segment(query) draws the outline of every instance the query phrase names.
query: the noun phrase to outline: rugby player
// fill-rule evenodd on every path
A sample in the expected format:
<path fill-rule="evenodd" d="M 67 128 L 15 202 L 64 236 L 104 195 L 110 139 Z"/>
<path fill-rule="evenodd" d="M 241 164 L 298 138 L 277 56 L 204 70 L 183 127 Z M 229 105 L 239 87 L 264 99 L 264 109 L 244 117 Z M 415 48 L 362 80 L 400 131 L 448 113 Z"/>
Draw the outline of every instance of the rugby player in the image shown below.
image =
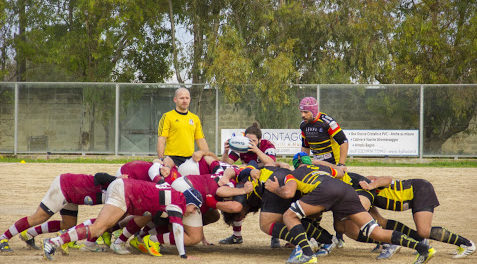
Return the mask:
<path fill-rule="evenodd" d="M 71 241 L 76 241 L 88 238 L 97 237 L 114 225 L 127 213 L 131 215 L 142 216 L 146 218 L 157 220 L 162 217 L 167 217 L 172 224 L 174 237 L 179 254 L 181 258 L 187 258 L 184 246 L 184 233 L 182 223 L 182 217 L 191 213 L 202 206 L 202 196 L 197 190 L 193 189 L 186 190 L 183 194 L 172 189 L 168 184 L 158 185 L 154 183 L 125 178 L 112 181 L 107 190 L 105 204 L 93 224 L 88 226 L 80 225 L 58 237 L 43 240 L 43 252 L 46 259 L 51 260 L 57 248 L 62 245 Z"/>
<path fill-rule="evenodd" d="M 35 245 L 34 236 L 43 233 L 50 233 L 75 226 L 77 223 L 78 205 L 93 205 L 102 204 L 104 199 L 104 192 L 108 185 L 106 184 L 100 184 L 94 180 L 94 176 L 83 174 L 68 174 L 62 174 L 56 177 L 51 184 L 49 189 L 45 195 L 37 209 L 32 215 L 22 218 L 17 221 L 7 230 L 0 236 L 0 251 L 5 252 L 12 251 L 8 243 L 9 239 L 18 234 L 30 228 L 46 222 L 55 213 L 60 212 L 61 220 L 50 221 L 42 225 L 30 230 L 30 233 L 24 233 L 21 237 L 30 247 L 40 249 Z"/>

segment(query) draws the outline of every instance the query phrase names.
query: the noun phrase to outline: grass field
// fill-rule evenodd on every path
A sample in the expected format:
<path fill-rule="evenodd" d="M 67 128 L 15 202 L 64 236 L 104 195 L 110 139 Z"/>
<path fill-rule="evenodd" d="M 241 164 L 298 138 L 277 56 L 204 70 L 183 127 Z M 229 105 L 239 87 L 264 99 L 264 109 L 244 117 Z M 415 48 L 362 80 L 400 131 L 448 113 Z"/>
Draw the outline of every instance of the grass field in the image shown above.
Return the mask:
<path fill-rule="evenodd" d="M 55 255 L 54 263 L 148 263 L 153 262 L 164 263 L 284 263 L 292 249 L 269 249 L 270 237 L 261 232 L 258 225 L 258 214 L 246 218 L 243 227 L 244 242 L 242 245 L 226 246 L 218 245 L 219 240 L 231 234 L 232 230 L 221 221 L 205 227 L 205 234 L 209 242 L 213 242 L 216 246 L 207 246 L 199 245 L 186 248 L 188 255 L 194 257 L 194 260 L 180 260 L 174 246 L 167 246 L 163 257 L 155 257 L 138 254 L 119 256 L 111 252 L 99 253 L 88 253 L 72 250 L 70 256 Z M 477 241 L 477 204 L 474 200 L 477 196 L 477 168 L 405 167 L 380 167 L 350 166 L 350 171 L 366 175 L 390 175 L 400 179 L 411 178 L 424 178 L 433 183 L 439 198 L 441 205 L 436 208 L 433 225 L 443 226 L 472 240 Z M 0 194 L 0 233 L 4 231 L 17 220 L 34 212 L 54 177 L 62 173 L 84 173 L 93 174 L 99 171 L 113 173 L 119 168 L 118 164 L 68 163 L 27 163 L 22 164 L 17 162 L 0 162 L 0 180 L 2 187 Z M 411 263 L 415 260 L 411 250 L 403 249 L 390 260 L 380 261 L 375 260 L 376 255 L 369 252 L 375 245 L 359 243 L 345 237 L 346 244 L 343 249 L 334 250 L 331 255 L 318 261 L 325 263 Z M 26 264 L 43 262 L 41 252 L 29 250 L 17 236 L 9 240 L 14 253 L 0 253 L 0 263 L 17 263 Z M 464 259 L 454 260 L 450 254 L 456 247 L 438 242 L 432 242 L 438 253 L 429 263 L 477 263 L 477 254 Z M 385 211 L 380 211 L 384 216 L 401 221 L 413 227 L 412 215 L 410 211 L 400 213 Z M 96 216 L 101 207 L 80 206 L 79 222 Z M 331 231 L 331 213 L 325 213 L 323 226 Z M 55 236 L 52 233 L 39 236 L 38 243 L 43 238 Z M 60 219 L 56 214 L 52 219 Z"/>

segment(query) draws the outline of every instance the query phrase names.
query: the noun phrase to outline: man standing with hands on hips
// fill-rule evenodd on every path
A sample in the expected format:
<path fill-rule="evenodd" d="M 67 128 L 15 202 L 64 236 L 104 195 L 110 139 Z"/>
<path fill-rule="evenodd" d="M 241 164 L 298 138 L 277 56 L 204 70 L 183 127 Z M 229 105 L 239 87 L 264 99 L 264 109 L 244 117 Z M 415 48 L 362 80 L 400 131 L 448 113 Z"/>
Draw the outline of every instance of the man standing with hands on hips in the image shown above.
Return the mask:
<path fill-rule="evenodd" d="M 207 152 L 210 150 L 205 139 L 199 117 L 189 111 L 189 107 L 191 99 L 189 91 L 185 88 L 178 88 L 175 92 L 173 100 L 176 105 L 175 109 L 163 114 L 158 126 L 158 132 L 157 153 L 159 158 L 161 159 L 168 155 L 172 159 L 177 167 L 181 165 L 185 161 L 191 157 L 194 151 L 194 140 L 200 150 Z"/>
<path fill-rule="evenodd" d="M 337 122 L 331 117 L 319 111 L 318 101 L 313 97 L 305 97 L 300 102 L 299 107 L 303 121 L 301 122 L 300 127 L 302 138 L 302 151 L 308 153 L 314 160 L 325 161 L 338 166 L 345 172 L 348 172 L 345 164 L 348 152 L 348 139 Z M 342 248 L 344 241 L 342 235 L 337 233 L 338 242 L 337 246 Z"/>

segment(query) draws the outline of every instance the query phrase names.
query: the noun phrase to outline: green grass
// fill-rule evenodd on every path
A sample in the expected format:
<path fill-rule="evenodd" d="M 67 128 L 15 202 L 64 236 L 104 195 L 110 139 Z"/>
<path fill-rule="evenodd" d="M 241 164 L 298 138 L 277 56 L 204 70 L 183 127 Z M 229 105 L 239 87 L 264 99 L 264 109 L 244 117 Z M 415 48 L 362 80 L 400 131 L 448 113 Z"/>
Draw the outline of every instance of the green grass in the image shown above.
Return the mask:
<path fill-rule="evenodd" d="M 460 159 L 456 160 L 452 159 L 423 159 L 423 160 L 408 158 L 410 159 L 401 158 L 397 159 L 389 158 L 384 158 L 380 159 L 376 158 L 353 158 L 348 160 L 347 166 L 365 166 L 388 167 L 449 167 L 462 168 L 466 167 L 477 168 L 477 159 Z M 95 163 L 118 164 L 123 164 L 133 160 L 146 160 L 151 161 L 156 157 L 152 156 L 107 156 L 103 155 L 91 156 L 79 156 L 75 155 L 55 156 L 56 155 L 50 156 L 47 160 L 45 155 L 40 155 L 36 157 L 28 156 L 4 156 L 0 155 L 0 162 L 9 162 L 13 163 L 20 162 L 23 160 L 27 163 Z M 291 164 L 291 158 L 280 158 L 277 160 Z"/>

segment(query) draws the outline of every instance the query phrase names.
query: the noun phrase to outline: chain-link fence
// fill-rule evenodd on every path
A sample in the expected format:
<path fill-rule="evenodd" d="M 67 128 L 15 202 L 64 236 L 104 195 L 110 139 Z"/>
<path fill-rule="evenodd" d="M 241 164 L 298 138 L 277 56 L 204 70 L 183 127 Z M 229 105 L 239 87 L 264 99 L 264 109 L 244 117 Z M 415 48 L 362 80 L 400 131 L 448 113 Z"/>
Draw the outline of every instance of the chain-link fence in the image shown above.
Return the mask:
<path fill-rule="evenodd" d="M 302 118 L 298 109 L 299 100 L 305 96 L 318 97 L 320 111 L 332 116 L 349 135 L 379 132 L 410 131 L 415 140 L 410 143 L 417 154 L 405 154 L 401 156 L 452 157 L 477 157 L 477 84 L 454 85 L 312 85 L 287 86 L 287 102 L 258 96 L 254 86 L 242 85 L 240 89 L 246 93 L 231 103 L 221 91 L 207 85 L 186 85 L 191 91 L 192 100 L 190 110 L 200 116 L 210 150 L 221 153 L 222 129 L 243 129 L 257 121 L 262 129 L 298 129 Z M 162 114 L 174 108 L 173 98 L 175 89 L 180 85 L 161 84 L 87 83 L 7 83 L 0 83 L 0 153 L 59 153 L 134 155 L 156 155 L 157 126 Z M 359 145 L 350 144 L 350 154 Z"/>

